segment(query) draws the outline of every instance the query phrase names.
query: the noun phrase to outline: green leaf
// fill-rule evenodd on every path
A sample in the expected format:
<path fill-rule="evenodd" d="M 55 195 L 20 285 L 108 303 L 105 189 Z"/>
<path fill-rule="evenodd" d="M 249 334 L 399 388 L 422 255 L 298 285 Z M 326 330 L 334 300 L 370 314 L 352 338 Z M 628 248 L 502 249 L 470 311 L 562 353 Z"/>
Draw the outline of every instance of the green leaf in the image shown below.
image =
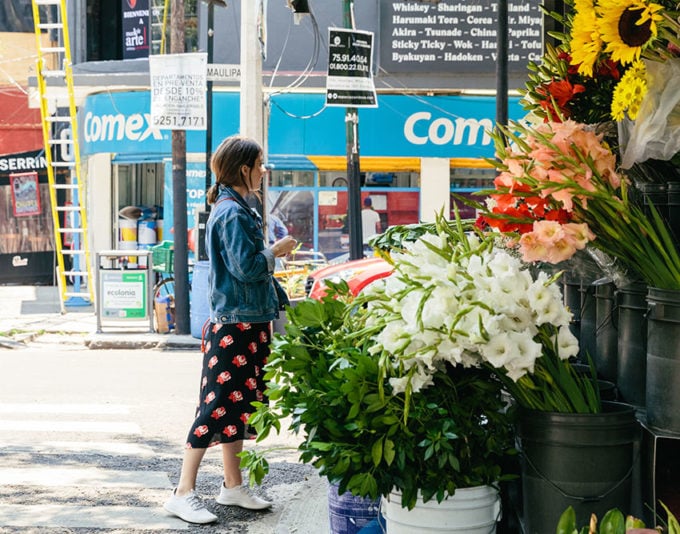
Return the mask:
<path fill-rule="evenodd" d="M 623 513 L 617 509 L 611 509 L 605 514 L 600 523 L 599 532 L 601 534 L 625 534 L 625 519 Z"/>
<path fill-rule="evenodd" d="M 556 534 L 577 534 L 576 517 L 575 511 L 573 507 L 569 506 L 562 514 L 558 522 L 556 530 Z"/>
<path fill-rule="evenodd" d="M 383 454 L 383 438 L 379 438 L 373 445 L 371 451 L 372 458 L 374 466 L 378 466 L 382 460 Z"/>

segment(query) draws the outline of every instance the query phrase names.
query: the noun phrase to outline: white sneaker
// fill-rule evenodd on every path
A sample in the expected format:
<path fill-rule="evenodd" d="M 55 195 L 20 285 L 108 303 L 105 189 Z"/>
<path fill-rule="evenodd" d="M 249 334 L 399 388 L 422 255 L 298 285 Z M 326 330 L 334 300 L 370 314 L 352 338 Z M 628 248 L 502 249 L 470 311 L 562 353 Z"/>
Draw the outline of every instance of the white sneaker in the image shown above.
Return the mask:
<path fill-rule="evenodd" d="M 253 494 L 250 489 L 243 486 L 238 486 L 231 488 L 227 488 L 222 484 L 219 495 L 216 499 L 216 502 L 223 505 L 233 505 L 252 510 L 262 510 L 272 506 L 272 502 L 267 501 Z"/>
<path fill-rule="evenodd" d="M 170 499 L 164 505 L 164 509 L 168 512 L 187 522 L 201 524 L 210 523 L 219 519 L 206 508 L 195 491 L 193 490 L 181 497 L 177 496 L 175 488 Z"/>

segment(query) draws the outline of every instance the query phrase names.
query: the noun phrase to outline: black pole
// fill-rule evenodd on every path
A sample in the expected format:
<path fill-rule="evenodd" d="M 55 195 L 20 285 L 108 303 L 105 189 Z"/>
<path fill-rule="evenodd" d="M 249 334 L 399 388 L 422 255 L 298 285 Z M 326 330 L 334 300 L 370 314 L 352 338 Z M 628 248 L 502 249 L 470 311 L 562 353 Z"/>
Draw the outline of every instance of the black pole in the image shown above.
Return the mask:
<path fill-rule="evenodd" d="M 350 260 L 363 259 L 363 240 L 361 218 L 361 198 L 360 165 L 359 134 L 358 127 L 359 121 L 358 110 L 353 107 L 348 107 L 345 114 L 347 170 L 348 180 L 348 223 L 350 246 L 349 254 Z M 344 0 L 343 12 L 345 28 L 354 29 L 352 13 L 352 0 Z"/>
<path fill-rule="evenodd" d="M 205 211 L 209 210 L 207 198 L 207 190 L 211 187 L 212 183 L 210 164 L 212 153 L 212 110 L 213 104 L 212 100 L 213 86 L 213 82 L 209 79 L 207 80 L 206 105 L 206 136 L 205 159 L 206 172 L 205 179 L 205 189 L 206 193 L 205 202 Z M 213 46 L 214 24 L 214 5 L 211 0 L 208 4 L 207 39 L 207 61 L 209 67 L 213 62 Z"/>
<path fill-rule="evenodd" d="M 497 41 L 497 55 L 496 76 L 497 80 L 496 103 L 496 120 L 497 124 L 505 126 L 508 124 L 508 4 L 507 0 L 498 0 L 498 17 L 497 28 L 498 32 Z"/>
<path fill-rule="evenodd" d="M 188 268 L 188 236 L 186 174 L 186 132 L 182 130 L 172 130 L 172 171 L 174 246 L 174 259 L 173 263 L 175 284 L 175 334 L 180 335 L 190 334 L 190 314 Z M 184 8 L 184 0 L 173 0 L 171 15 L 171 53 L 185 53 L 184 34 L 185 27 Z"/>

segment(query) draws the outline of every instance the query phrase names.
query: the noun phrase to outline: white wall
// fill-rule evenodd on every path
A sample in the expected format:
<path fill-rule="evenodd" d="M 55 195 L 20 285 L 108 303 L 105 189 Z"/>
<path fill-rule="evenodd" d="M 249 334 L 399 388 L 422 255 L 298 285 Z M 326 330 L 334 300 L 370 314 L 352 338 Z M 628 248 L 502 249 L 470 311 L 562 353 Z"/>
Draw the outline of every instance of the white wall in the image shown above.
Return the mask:
<path fill-rule="evenodd" d="M 88 222 L 90 235 L 91 257 L 93 264 L 93 273 L 95 268 L 96 253 L 105 250 L 112 250 L 117 248 L 117 243 L 113 243 L 113 229 L 118 221 L 112 220 L 113 209 L 112 204 L 114 197 L 112 183 L 112 174 L 111 155 L 105 152 L 88 157 L 87 162 L 87 170 Z"/>
<path fill-rule="evenodd" d="M 450 212 L 450 160 L 447 158 L 421 158 L 420 185 L 420 220 L 424 222 L 431 222 L 435 220 L 435 215 L 443 209 L 444 216 L 448 219 Z"/>

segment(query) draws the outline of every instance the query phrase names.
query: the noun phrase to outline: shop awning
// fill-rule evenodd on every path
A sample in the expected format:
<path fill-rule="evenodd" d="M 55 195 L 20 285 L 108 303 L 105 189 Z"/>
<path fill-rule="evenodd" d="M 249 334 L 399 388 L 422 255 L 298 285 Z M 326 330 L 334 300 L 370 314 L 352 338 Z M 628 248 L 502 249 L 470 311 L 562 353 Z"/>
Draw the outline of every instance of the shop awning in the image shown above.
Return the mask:
<path fill-rule="evenodd" d="M 314 171 L 318 168 L 305 155 L 284 155 L 270 154 L 267 159 L 267 165 L 273 170 L 309 170 Z"/>

